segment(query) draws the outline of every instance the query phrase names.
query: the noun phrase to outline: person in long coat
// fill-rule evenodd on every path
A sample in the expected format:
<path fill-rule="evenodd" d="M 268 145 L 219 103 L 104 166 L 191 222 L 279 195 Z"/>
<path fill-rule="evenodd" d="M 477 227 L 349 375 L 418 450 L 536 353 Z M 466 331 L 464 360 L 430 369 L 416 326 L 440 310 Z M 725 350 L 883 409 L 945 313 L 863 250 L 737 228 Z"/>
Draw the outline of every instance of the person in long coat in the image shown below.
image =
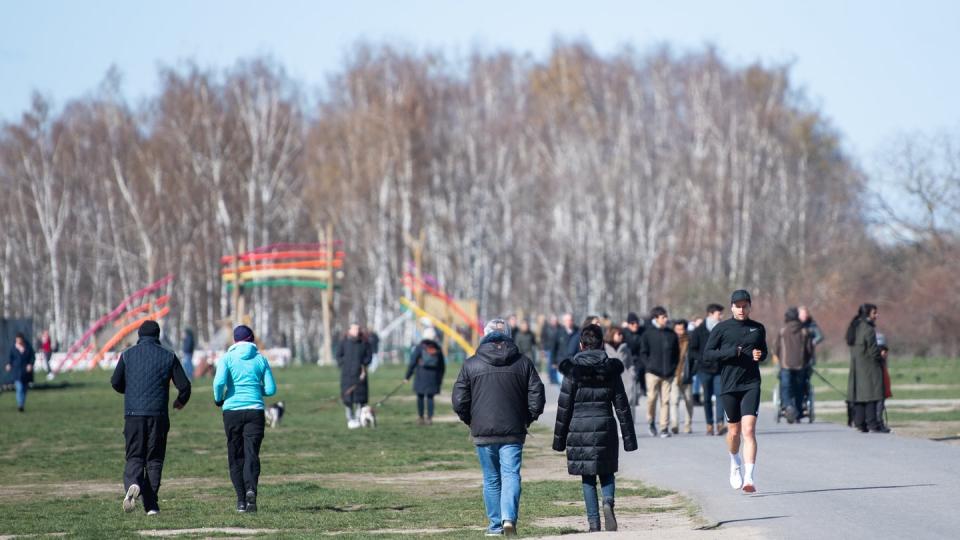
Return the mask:
<path fill-rule="evenodd" d="M 423 339 L 412 351 L 404 382 L 408 382 L 413 376 L 414 380 L 413 389 L 417 396 L 418 425 L 431 425 L 434 412 L 434 396 L 440 393 L 445 370 L 445 359 L 440 345 L 436 340 L 436 331 L 432 328 L 426 328 L 423 333 Z"/>
<path fill-rule="evenodd" d="M 599 476 L 603 498 L 603 510 L 606 530 L 615 531 L 617 527 L 614 511 L 615 474 L 618 470 L 618 420 L 625 451 L 637 450 L 637 440 L 630 405 L 621 377 L 624 367 L 619 359 L 608 357 L 604 350 L 603 331 L 599 326 L 591 324 L 582 330 L 580 340 L 580 353 L 561 362 L 559 368 L 564 377 L 558 402 L 553 447 L 556 451 L 566 451 L 569 474 L 581 476 L 589 527 L 591 531 L 600 531 L 600 521 L 596 483 Z"/>
<path fill-rule="evenodd" d="M 853 406 L 853 422 L 855 427 L 862 432 L 885 432 L 889 431 L 877 418 L 877 403 L 884 399 L 883 374 L 883 364 L 874 323 L 878 317 L 878 308 L 872 304 L 865 304 L 860 307 L 857 315 L 851 322 L 846 335 L 846 340 L 851 352 L 851 360 L 848 381 L 848 392 L 847 399 Z"/>
<path fill-rule="evenodd" d="M 9 352 L 8 357 L 8 362 L 5 368 L 10 374 L 15 387 L 17 407 L 19 412 L 24 412 L 25 402 L 28 387 L 33 378 L 33 369 L 35 358 L 35 354 L 33 348 L 22 333 L 17 333 L 15 339 L 15 343 Z"/>
<path fill-rule="evenodd" d="M 342 339 L 337 351 L 336 360 L 341 371 L 340 382 L 341 398 L 345 407 L 348 425 L 356 421 L 358 417 L 359 408 L 367 404 L 369 398 L 367 374 L 367 369 L 372 360 L 372 353 L 370 345 L 364 338 L 360 331 L 360 324 L 352 323 L 349 328 L 347 335 Z"/>

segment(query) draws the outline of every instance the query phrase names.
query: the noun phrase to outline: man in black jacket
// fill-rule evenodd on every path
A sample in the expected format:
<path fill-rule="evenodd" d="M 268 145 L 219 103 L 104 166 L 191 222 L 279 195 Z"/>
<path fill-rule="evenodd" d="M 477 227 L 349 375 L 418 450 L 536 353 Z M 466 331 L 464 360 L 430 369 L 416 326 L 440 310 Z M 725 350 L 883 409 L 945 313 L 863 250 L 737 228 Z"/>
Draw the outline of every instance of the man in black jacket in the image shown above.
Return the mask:
<path fill-rule="evenodd" d="M 462 421 L 469 426 L 484 475 L 483 496 L 489 522 L 487 533 L 514 535 L 516 531 L 520 493 L 520 468 L 527 427 L 543 413 L 545 402 L 544 387 L 531 360 L 521 354 L 512 340 L 508 324 L 502 319 L 495 319 L 486 324 L 483 338 L 474 356 L 465 361 L 453 389 L 452 400 L 454 410 Z"/>
<path fill-rule="evenodd" d="M 703 355 L 710 332 L 722 319 L 724 308 L 718 304 L 709 304 L 706 309 L 706 319 L 690 333 L 689 358 L 692 363 L 692 367 L 698 375 L 702 387 L 703 405 L 705 414 L 707 435 L 722 435 L 726 433 L 727 429 L 723 420 L 723 413 L 720 398 L 720 366 L 718 362 L 704 360 Z M 714 396 L 716 396 L 716 403 L 712 404 Z"/>
<path fill-rule="evenodd" d="M 733 318 L 720 323 L 711 331 L 703 356 L 707 361 L 717 361 L 721 367 L 721 391 L 720 398 L 729 428 L 727 439 L 731 462 L 730 473 L 730 486 L 748 493 L 755 492 L 754 472 L 757 452 L 755 428 L 759 408 L 761 383 L 759 363 L 765 360 L 768 355 L 765 328 L 761 323 L 750 320 L 751 298 L 747 290 L 736 290 L 731 297 Z M 743 466 L 739 453 L 741 444 L 741 432 L 743 439 L 743 459 L 746 470 L 741 474 Z"/>
<path fill-rule="evenodd" d="M 191 384 L 174 352 L 162 347 L 160 343 L 160 328 L 157 322 L 148 319 L 138 329 L 138 343 L 123 352 L 111 378 L 111 384 L 117 392 L 124 394 L 126 464 L 124 472 L 124 487 L 126 492 L 122 505 L 123 511 L 130 512 L 135 508 L 137 498 L 142 494 L 144 509 L 148 515 L 159 514 L 158 497 L 169 427 L 168 407 L 169 397 L 169 384 L 171 379 L 179 392 L 173 404 L 175 409 L 182 409 L 188 401 L 191 393 Z"/>
<path fill-rule="evenodd" d="M 636 389 L 630 397 L 632 406 L 638 405 L 638 395 L 645 395 L 647 391 L 644 366 L 640 360 L 640 340 L 645 328 L 637 313 L 631 312 L 627 314 L 626 326 L 623 330 L 624 340 L 630 350 L 631 356 L 633 360 L 633 368 L 636 384 Z"/>
<path fill-rule="evenodd" d="M 670 412 L 669 401 L 671 386 L 679 360 L 679 342 L 675 332 L 667 326 L 668 318 L 667 310 L 659 305 L 650 310 L 651 328 L 645 330 L 641 336 L 639 357 L 646 370 L 645 374 L 647 391 L 647 420 L 651 436 L 658 435 L 654 416 L 658 400 L 660 403 L 660 437 L 665 438 L 670 436 L 669 427 L 669 416 Z"/>

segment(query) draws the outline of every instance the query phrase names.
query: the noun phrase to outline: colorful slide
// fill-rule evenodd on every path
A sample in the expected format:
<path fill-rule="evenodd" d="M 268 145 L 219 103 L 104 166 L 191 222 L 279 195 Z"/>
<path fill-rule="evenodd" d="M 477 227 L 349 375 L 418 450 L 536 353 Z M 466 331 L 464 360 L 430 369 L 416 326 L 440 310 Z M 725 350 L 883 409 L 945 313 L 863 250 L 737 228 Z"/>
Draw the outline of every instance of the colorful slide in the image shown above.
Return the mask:
<path fill-rule="evenodd" d="M 432 315 L 428 313 L 407 298 L 401 297 L 400 300 L 401 305 L 415 313 L 419 317 L 427 317 L 439 330 L 452 339 L 466 352 L 468 356 L 472 356 L 475 352 L 475 348 L 461 336 L 458 332 L 441 321 Z"/>
<path fill-rule="evenodd" d="M 107 352 L 120 342 L 129 334 L 138 330 L 141 324 L 148 320 L 159 320 L 166 316 L 170 310 L 169 306 L 165 306 L 158 311 L 149 314 L 140 318 L 135 321 L 130 323 L 125 326 L 111 338 L 97 353 L 92 359 L 90 367 L 91 369 L 99 364 Z"/>
<path fill-rule="evenodd" d="M 60 373 L 65 367 L 71 368 L 78 363 L 80 357 L 76 358 L 74 357 L 83 345 L 95 334 L 100 331 L 110 322 L 121 316 L 131 303 L 160 289 L 170 283 L 174 279 L 174 274 L 170 274 L 148 286 L 135 292 L 126 298 L 112 311 L 98 320 L 77 340 L 68 348 L 66 356 L 64 360 L 52 374 Z"/>
<path fill-rule="evenodd" d="M 455 300 L 437 287 L 432 286 L 424 281 L 418 279 L 410 273 L 405 273 L 403 279 L 404 284 L 414 290 L 421 289 L 441 300 L 466 323 L 474 329 L 478 335 L 482 335 L 483 329 L 479 322 L 475 319 L 467 314 L 455 301 Z"/>

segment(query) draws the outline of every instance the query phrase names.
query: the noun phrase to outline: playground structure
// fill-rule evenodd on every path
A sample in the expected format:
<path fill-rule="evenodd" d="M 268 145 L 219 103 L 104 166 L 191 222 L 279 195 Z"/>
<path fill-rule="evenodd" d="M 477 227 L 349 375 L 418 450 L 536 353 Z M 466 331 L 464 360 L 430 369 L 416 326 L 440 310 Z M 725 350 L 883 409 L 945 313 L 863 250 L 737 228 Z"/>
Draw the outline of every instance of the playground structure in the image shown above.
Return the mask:
<path fill-rule="evenodd" d="M 135 332 L 143 322 L 150 319 L 159 321 L 170 313 L 170 295 L 169 291 L 174 280 L 174 275 L 170 274 L 135 292 L 127 297 L 110 312 L 96 321 L 70 346 L 65 354 L 55 354 L 51 359 L 51 372 L 47 377 L 51 378 L 63 371 L 89 369 L 102 365 L 108 366 L 115 364 L 117 355 L 112 351 L 129 336 Z"/>
<path fill-rule="evenodd" d="M 346 254 L 341 248 L 344 242 L 333 239 L 332 227 L 328 226 L 317 243 L 275 243 L 244 252 L 244 242 L 240 242 L 240 252 L 234 255 L 226 255 L 221 258 L 221 280 L 227 292 L 231 294 L 231 315 L 221 323 L 228 330 L 237 324 L 251 324 L 250 316 L 246 312 L 246 291 L 258 287 L 289 287 L 319 289 L 321 294 L 324 340 L 322 354 L 317 364 L 333 364 L 331 326 L 333 292 L 338 288 L 337 281 L 343 279 L 343 267 Z"/>
<path fill-rule="evenodd" d="M 399 301 L 403 310 L 415 314 L 417 323 L 425 319 L 438 330 L 463 349 L 467 356 L 473 355 L 482 333 L 482 326 L 477 315 L 478 309 L 476 300 L 462 300 L 456 299 L 446 293 L 434 277 L 421 272 L 424 243 L 424 236 L 422 232 L 416 240 L 408 236 L 406 240 L 413 254 L 413 260 L 410 271 L 404 273 L 401 280 L 411 297 L 401 297 Z M 456 327 L 459 323 L 469 331 L 466 338 Z M 449 340 L 443 342 L 444 353 L 449 354 Z M 394 323 L 387 327 L 392 330 Z"/>

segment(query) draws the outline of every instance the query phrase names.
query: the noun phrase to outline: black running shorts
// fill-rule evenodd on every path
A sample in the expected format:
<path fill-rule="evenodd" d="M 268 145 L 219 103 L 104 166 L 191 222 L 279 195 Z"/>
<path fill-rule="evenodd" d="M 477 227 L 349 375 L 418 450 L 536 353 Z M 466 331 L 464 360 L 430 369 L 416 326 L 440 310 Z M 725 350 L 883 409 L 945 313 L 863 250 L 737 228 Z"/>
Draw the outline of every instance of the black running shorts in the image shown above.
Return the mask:
<path fill-rule="evenodd" d="M 727 422 L 732 423 L 737 423 L 741 421 L 742 416 L 758 416 L 760 401 L 760 387 L 751 389 L 719 395 L 719 399 L 723 408 Z"/>

